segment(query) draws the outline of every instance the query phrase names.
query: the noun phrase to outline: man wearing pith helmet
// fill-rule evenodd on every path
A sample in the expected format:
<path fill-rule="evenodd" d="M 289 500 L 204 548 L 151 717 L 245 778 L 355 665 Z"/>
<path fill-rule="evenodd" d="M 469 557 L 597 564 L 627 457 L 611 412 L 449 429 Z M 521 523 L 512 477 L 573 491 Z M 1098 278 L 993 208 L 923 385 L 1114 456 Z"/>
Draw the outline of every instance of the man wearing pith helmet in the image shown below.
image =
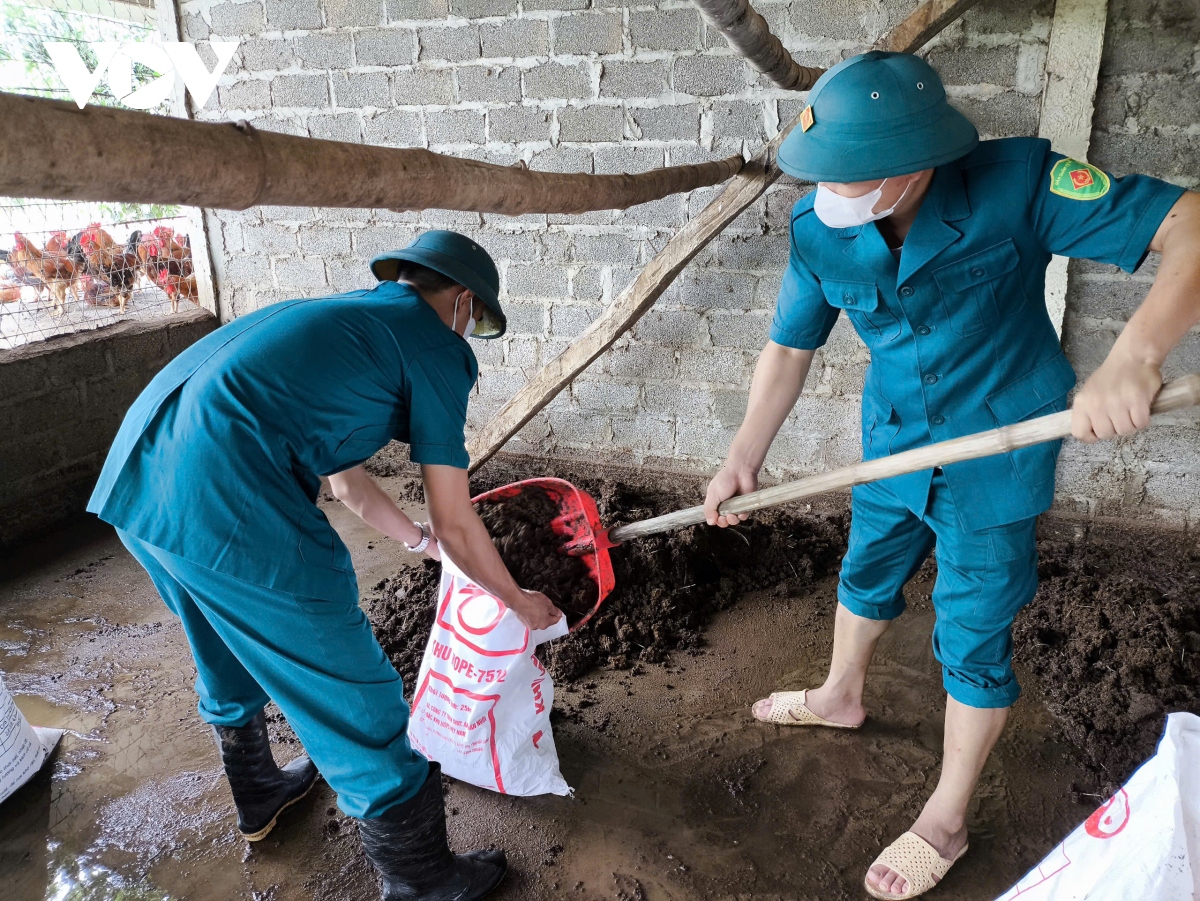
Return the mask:
<path fill-rule="evenodd" d="M 316 503 L 325 476 L 334 494 L 369 525 L 413 550 L 438 558 L 440 543 L 469 577 L 505 603 L 531 629 L 547 628 L 562 616 L 545 595 L 520 589 L 508 572 L 470 502 L 464 434 L 467 403 L 479 369 L 467 338 L 496 338 L 505 331 L 497 270 L 489 254 L 466 235 L 434 230 L 370 263 L 379 285 L 337 296 L 287 300 L 239 317 L 185 350 L 158 374 L 127 413 L 87 508 L 112 525 L 182 624 L 198 669 L 199 714 L 213 729 L 244 838 L 258 842 L 323 774 L 346 814 L 357 818 L 366 855 L 382 875 L 384 901 L 473 901 L 493 890 L 506 871 L 503 851 L 449 851 L 439 768 L 414 750 L 407 737 L 409 713 L 400 677 L 381 649 L 361 609 L 351 555 Z M 431 522 L 413 523 L 363 469 L 362 463 L 393 439 L 403 442 L 420 468 Z M 273 700 L 308 753 L 280 768 L 272 757 L 263 708 Z"/>
<path fill-rule="evenodd" d="M 793 209 L 789 260 L 767 346 L 758 360 L 746 415 L 705 501 L 709 523 L 725 526 L 744 517 L 716 512 L 720 501 L 753 490 L 769 447 L 800 393 L 814 356 L 843 310 L 872 354 L 862 395 L 862 453 L 867 460 L 1066 409 L 1076 380 L 1046 309 L 1043 278 L 1052 254 L 1090 258 L 1134 271 L 1151 249 L 1163 255 L 1153 287 L 1104 362 L 1077 395 L 1072 410 L 1073 434 L 1088 442 L 1146 427 L 1165 355 L 1200 317 L 1200 196 L 1138 174 L 1120 178 L 1052 152 L 1046 140 L 1015 138 L 980 142 L 972 124 L 948 104 L 939 77 L 924 61 L 912 55 L 872 52 L 845 60 L 818 79 L 797 126 L 779 149 L 779 167 L 796 178 L 819 185 Z M 831 666 L 825 684 L 800 692 L 778 692 L 753 705 L 756 719 L 780 725 L 857 729 L 868 715 L 862 699 L 868 666 L 879 638 L 906 607 L 901 589 L 937 545 L 933 646 L 947 693 L 944 759 L 939 783 L 910 830 L 888 846 L 866 872 L 865 889 L 877 899 L 912 898 L 932 888 L 968 849 L 966 810 L 979 775 L 1020 691 L 1011 666 L 1013 616 L 1033 598 L 1037 583 L 1035 523 L 1053 500 L 1057 442 L 858 486 L 852 492 L 852 527 L 840 577 Z"/>

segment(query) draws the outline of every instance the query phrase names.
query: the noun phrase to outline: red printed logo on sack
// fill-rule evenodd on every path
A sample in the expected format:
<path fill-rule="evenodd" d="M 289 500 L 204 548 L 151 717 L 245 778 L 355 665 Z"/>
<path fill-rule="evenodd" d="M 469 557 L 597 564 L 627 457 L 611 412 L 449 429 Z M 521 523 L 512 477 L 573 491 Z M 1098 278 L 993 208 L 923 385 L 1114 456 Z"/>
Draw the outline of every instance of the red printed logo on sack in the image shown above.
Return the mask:
<path fill-rule="evenodd" d="M 1085 822 L 1085 829 L 1090 836 L 1100 839 L 1112 838 L 1123 830 L 1129 821 L 1130 814 L 1128 797 L 1124 789 L 1120 789 L 1117 793 L 1091 815 Z"/>
<path fill-rule="evenodd" d="M 507 608 L 500 600 L 470 584 L 462 592 L 463 600 L 458 607 L 456 618 L 460 627 L 470 634 L 478 636 L 489 634 L 501 620 Z"/>
<path fill-rule="evenodd" d="M 471 651 L 485 657 L 503 657 L 524 653 L 529 646 L 529 632 L 515 616 L 505 619 L 507 606 L 466 579 L 452 579 L 437 613 L 437 625 L 449 631 Z M 488 635 L 487 648 L 479 644 Z M 457 608 L 452 612 L 452 600 Z"/>
<path fill-rule="evenodd" d="M 497 694 L 480 694 L 455 686 L 447 676 L 428 670 L 413 700 L 412 715 L 414 725 L 419 724 L 421 728 L 410 728 L 409 738 L 415 748 L 426 757 L 444 762 L 445 758 L 436 756 L 425 747 L 418 736 L 427 730 L 429 735 L 441 739 L 444 745 L 451 745 L 461 758 L 468 759 L 476 755 L 484 755 L 491 765 L 496 791 L 505 793 L 496 738 L 496 721 L 494 709 L 501 696 Z"/>

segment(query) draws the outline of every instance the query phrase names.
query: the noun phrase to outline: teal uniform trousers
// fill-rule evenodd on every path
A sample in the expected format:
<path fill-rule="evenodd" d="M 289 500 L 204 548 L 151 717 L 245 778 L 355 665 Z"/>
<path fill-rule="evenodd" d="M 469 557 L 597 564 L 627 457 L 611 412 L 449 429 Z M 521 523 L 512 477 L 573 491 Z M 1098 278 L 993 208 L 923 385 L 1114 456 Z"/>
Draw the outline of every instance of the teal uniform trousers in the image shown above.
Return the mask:
<path fill-rule="evenodd" d="M 1117 177 L 1053 153 L 1045 139 L 1016 138 L 985 142 L 957 161 L 939 167 L 897 260 L 875 224 L 832 230 L 817 219 L 811 193 L 796 203 L 791 224 L 791 251 L 771 330 L 773 342 L 798 349 L 819 349 L 843 311 L 871 352 L 862 397 L 862 456 L 871 459 L 1066 409 L 1075 374 L 1062 351 L 1044 302 L 1045 272 L 1052 254 L 1088 258 L 1133 271 L 1142 263 L 1153 236 L 1184 189 L 1144 176 Z M 936 543 L 939 567 L 934 644 L 949 695 L 973 707 L 1010 705 L 1018 691 L 1010 666 L 1011 641 L 996 638 L 1037 589 L 1033 519 L 1052 504 L 1058 441 L 994 456 L 911 474 L 853 489 L 850 547 L 843 565 L 839 598 L 854 613 L 876 619 L 889 619 L 903 609 L 899 589 Z M 1017 535 L 1028 546 L 1014 547 Z"/>
<path fill-rule="evenodd" d="M 350 554 L 316 504 L 321 477 L 358 465 L 393 439 L 407 443 L 414 462 L 467 467 L 464 430 L 468 397 L 478 373 L 468 342 L 448 328 L 411 287 L 385 281 L 372 290 L 282 302 L 238 318 L 190 347 L 164 368 L 131 407 L 109 454 L 88 508 L 116 527 L 123 542 L 146 569 L 167 605 L 181 618 L 197 664 L 200 716 L 214 725 L 242 726 L 271 698 L 284 714 L 348 815 L 370 818 L 409 798 L 423 784 L 428 766 L 406 741 L 408 711 L 400 678 L 383 654 L 361 610 Z"/>

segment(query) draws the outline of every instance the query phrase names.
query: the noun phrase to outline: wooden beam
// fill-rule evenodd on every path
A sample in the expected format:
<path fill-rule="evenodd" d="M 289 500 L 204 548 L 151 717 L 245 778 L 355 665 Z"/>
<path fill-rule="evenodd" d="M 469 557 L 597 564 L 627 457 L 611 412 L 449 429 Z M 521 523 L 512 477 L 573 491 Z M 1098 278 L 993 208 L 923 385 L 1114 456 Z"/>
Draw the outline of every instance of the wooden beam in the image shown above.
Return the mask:
<path fill-rule="evenodd" d="M 1042 100 L 1039 136 L 1050 140 L 1055 151 L 1085 162 L 1089 148 L 1106 24 L 1108 0 L 1057 0 L 1045 70 L 1046 82 Z M 1068 287 L 1068 259 L 1055 255 L 1046 271 L 1046 305 L 1056 329 L 1061 338 Z"/>
<path fill-rule="evenodd" d="M 782 128 L 777 136 L 757 154 L 705 209 L 676 233 L 631 284 L 575 341 L 541 370 L 506 403 L 469 443 L 472 472 L 489 459 L 577 376 L 639 320 L 696 254 L 762 195 L 781 174 L 775 161 L 779 146 L 798 121 L 798 117 Z M 980 0 L 927 0 L 891 31 L 875 42 L 871 49 L 913 53 Z"/>
<path fill-rule="evenodd" d="M 771 31 L 765 19 L 753 9 L 748 0 L 693 0 L 706 20 L 723 35 L 732 48 L 740 53 L 752 67 L 764 75 L 780 88 L 801 91 L 808 90 L 824 70 L 800 65 Z"/>
<path fill-rule="evenodd" d="M 293 136 L 258 130 L 246 123 L 207 123 L 103 106 L 77 107 L 74 103 L 0 93 L 0 195 L 54 199 L 176 204 L 239 210 L 258 205 L 417 210 L 433 208 L 518 215 L 530 213 L 574 214 L 594 210 L 621 209 L 728 180 L 744 166 L 741 155 L 707 163 L 660 168 L 634 175 L 602 175 L 533 171 L 523 166 L 503 166 L 442 155 L 418 148 L 393 148 Z"/>
<path fill-rule="evenodd" d="M 901 52 L 914 52 L 929 42 L 948 26 L 980 2 L 980 0 L 929 0 L 923 3 L 879 41 L 872 48 Z"/>
<path fill-rule="evenodd" d="M 715 200 L 677 232 L 604 313 L 561 353 L 546 365 L 478 432 L 469 445 L 472 472 L 497 451 L 581 372 L 603 353 L 648 310 L 694 256 L 761 195 L 779 177 L 779 170 L 772 164 L 778 138 L 748 163 Z"/>

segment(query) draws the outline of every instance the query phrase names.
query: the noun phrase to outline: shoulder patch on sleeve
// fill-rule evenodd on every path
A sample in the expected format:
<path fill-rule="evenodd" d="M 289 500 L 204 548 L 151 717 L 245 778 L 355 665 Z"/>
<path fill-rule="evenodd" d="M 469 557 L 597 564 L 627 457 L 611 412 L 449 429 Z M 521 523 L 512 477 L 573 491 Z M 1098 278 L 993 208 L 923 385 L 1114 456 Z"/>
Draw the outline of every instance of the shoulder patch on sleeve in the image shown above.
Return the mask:
<path fill-rule="evenodd" d="M 1110 177 L 1101 170 L 1087 163 L 1067 158 L 1058 161 L 1051 170 L 1049 190 L 1053 194 L 1071 199 L 1084 201 L 1095 200 L 1106 195 L 1110 187 Z"/>

